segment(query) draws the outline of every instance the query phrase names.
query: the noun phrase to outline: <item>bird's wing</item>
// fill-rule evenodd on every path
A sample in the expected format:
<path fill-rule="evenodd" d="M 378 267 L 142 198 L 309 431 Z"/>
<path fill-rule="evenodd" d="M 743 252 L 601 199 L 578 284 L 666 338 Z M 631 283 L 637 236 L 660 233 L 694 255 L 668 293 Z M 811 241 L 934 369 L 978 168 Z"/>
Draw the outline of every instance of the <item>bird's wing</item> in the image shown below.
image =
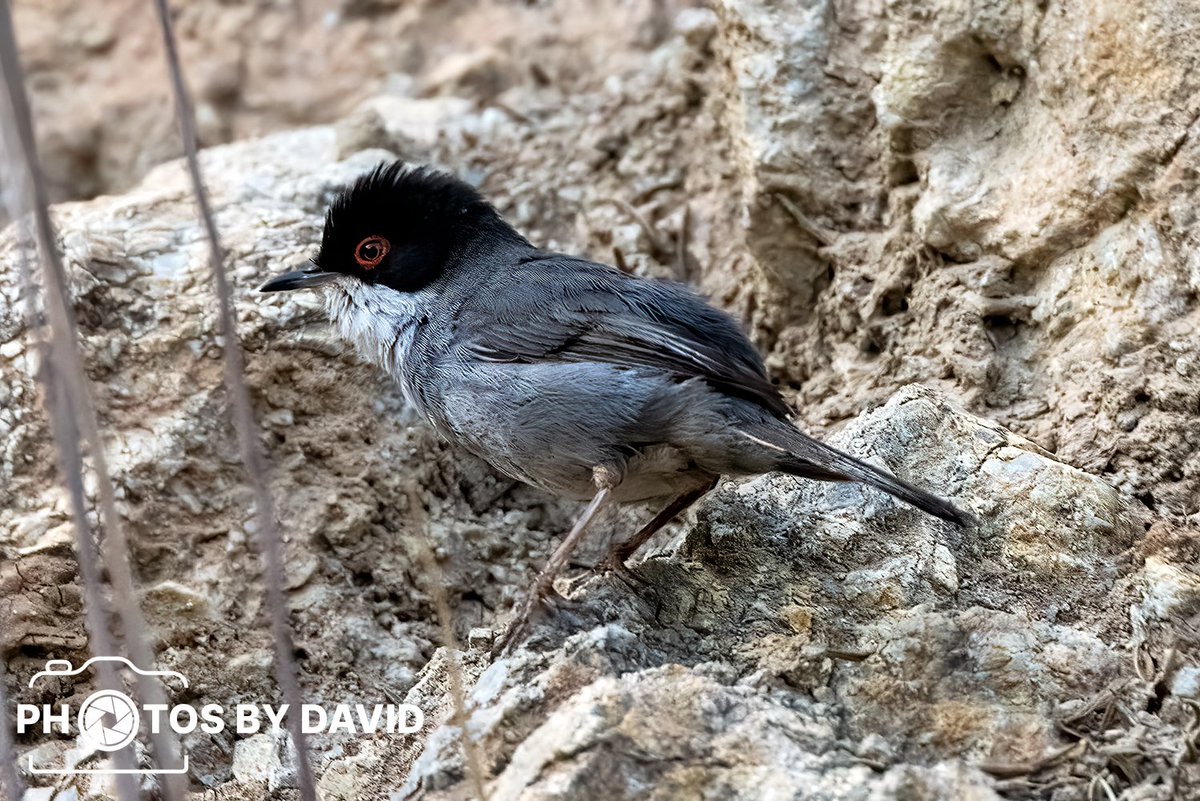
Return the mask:
<path fill-rule="evenodd" d="M 491 323 L 472 332 L 464 347 L 475 358 L 487 361 L 526 363 L 567 362 L 600 362 L 617 366 L 660 369 L 684 378 L 700 377 L 722 391 L 754 401 L 781 416 L 791 416 L 791 411 L 766 375 L 761 359 L 735 323 L 682 286 L 662 281 L 637 279 L 599 264 L 558 255 L 542 254 L 514 268 L 501 284 L 476 294 L 470 319 L 487 319 Z"/>

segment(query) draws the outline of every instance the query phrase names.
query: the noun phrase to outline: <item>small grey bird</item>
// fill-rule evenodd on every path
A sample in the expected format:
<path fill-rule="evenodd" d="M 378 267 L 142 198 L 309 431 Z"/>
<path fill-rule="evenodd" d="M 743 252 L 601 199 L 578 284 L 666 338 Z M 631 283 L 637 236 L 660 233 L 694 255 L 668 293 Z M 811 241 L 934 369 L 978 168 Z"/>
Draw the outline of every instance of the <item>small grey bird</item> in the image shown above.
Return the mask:
<path fill-rule="evenodd" d="M 536 248 L 506 222 L 475 189 L 451 175 L 398 162 L 376 168 L 338 195 L 328 210 L 319 254 L 304 269 L 278 276 L 260 287 L 263 293 L 319 287 L 333 324 L 363 354 L 397 379 L 407 399 L 438 432 L 510 476 L 557 495 L 591 502 L 551 558 L 507 637 L 511 644 L 535 607 L 553 595 L 553 581 L 599 511 L 608 504 L 670 498 L 664 509 L 605 561 L 615 569 L 660 528 L 710 490 L 721 476 L 749 476 L 778 470 L 808 479 L 864 482 L 960 527 L 974 520 L 948 502 L 800 432 L 752 345 L 732 319 L 680 285 L 632 276 L 605 265 Z"/>

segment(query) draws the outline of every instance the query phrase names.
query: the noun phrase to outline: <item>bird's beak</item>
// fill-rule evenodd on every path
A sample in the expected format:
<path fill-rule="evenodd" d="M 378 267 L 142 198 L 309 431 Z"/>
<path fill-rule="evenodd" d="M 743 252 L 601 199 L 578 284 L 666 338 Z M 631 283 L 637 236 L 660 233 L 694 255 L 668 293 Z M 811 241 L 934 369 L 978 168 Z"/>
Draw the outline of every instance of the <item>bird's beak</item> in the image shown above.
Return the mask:
<path fill-rule="evenodd" d="M 270 279 L 259 288 L 259 292 L 277 292 L 318 287 L 326 284 L 337 278 L 337 273 L 323 272 L 313 267 L 306 270 L 290 271 Z"/>

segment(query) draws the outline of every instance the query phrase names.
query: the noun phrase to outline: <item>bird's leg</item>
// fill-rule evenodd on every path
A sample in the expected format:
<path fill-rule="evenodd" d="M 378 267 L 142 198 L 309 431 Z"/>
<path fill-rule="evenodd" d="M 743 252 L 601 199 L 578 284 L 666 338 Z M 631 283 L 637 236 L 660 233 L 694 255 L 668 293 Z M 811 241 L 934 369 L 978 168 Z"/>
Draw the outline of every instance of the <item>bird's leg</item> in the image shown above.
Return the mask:
<path fill-rule="evenodd" d="M 593 480 L 597 488 L 596 494 L 566 537 L 554 551 L 536 580 L 532 591 L 498 646 L 501 653 L 508 652 L 524 635 L 533 612 L 540 607 L 545 606 L 554 593 L 553 583 L 558 574 L 566 567 L 571 556 L 600 512 L 612 502 L 612 491 L 620 482 L 620 472 L 607 466 L 598 466 L 593 469 Z"/>
<path fill-rule="evenodd" d="M 615 544 L 601 564 L 601 569 L 614 572 L 626 579 L 634 578 L 625 565 L 626 561 L 635 554 L 640 547 L 667 524 L 715 487 L 719 479 L 715 477 L 704 484 L 680 494 L 658 513 L 633 536 L 629 540 Z"/>

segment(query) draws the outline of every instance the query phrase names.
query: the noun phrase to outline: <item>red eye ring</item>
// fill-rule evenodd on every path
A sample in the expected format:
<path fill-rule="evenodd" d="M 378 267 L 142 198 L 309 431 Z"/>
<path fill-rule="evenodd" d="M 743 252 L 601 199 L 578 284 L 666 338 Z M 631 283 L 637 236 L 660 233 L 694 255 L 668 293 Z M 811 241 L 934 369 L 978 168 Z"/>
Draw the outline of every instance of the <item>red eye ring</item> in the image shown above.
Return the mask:
<path fill-rule="evenodd" d="M 364 269 L 372 269 L 378 266 L 390 250 L 390 243 L 384 237 L 373 235 L 364 239 L 356 246 L 354 256 L 357 263 Z"/>

